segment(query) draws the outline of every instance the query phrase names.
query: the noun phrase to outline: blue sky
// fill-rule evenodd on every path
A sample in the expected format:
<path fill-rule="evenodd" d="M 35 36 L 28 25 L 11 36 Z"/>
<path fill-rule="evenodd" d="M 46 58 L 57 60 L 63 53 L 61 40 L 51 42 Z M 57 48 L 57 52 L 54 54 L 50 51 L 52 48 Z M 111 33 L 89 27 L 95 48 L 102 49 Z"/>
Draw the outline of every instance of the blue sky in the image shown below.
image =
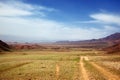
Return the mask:
<path fill-rule="evenodd" d="M 89 19 L 89 14 L 92 14 L 98 12 L 103 12 L 101 11 L 105 12 L 103 11 L 108 12 L 106 11 L 113 13 L 111 12 L 115 13 L 119 11 L 119 9 L 120 1 L 118 0 L 26 0 L 26 2 L 32 4 L 43 5 L 48 7 L 52 7 L 58 9 L 59 11 L 59 13 L 53 15 L 49 15 L 51 16 L 51 18 L 63 21 L 64 21 L 68 20 L 67 21 L 71 20 L 69 21 L 80 20 L 85 20 Z M 61 19 L 58 19 L 59 18 Z"/>
<path fill-rule="evenodd" d="M 0 33 L 1 37 L 0 38 L 6 41 L 49 41 L 68 40 L 77 40 L 96 39 L 101 38 L 116 32 L 120 32 L 120 11 L 119 7 L 120 3 L 120 0 L 0 0 Z"/>

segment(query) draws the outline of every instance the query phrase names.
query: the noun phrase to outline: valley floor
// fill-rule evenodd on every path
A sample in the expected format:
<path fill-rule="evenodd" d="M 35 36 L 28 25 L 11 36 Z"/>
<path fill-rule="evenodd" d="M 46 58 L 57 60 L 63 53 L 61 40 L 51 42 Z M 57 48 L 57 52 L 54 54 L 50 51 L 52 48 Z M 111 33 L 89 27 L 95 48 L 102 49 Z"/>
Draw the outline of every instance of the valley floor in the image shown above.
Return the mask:
<path fill-rule="evenodd" d="M 120 55 L 108 55 L 101 51 L 92 50 L 90 51 L 74 51 L 66 52 L 48 51 L 23 51 L 9 52 L 5 52 L 5 53 L 0 55 L 0 80 L 119 80 L 120 78 Z"/>

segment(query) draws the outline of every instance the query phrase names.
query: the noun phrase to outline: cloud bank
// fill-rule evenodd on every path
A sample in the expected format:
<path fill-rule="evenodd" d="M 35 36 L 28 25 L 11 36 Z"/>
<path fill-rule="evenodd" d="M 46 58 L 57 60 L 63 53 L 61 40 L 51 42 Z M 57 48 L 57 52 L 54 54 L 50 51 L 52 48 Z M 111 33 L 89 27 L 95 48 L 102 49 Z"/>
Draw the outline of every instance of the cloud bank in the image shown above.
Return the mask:
<path fill-rule="evenodd" d="M 99 13 L 90 15 L 91 21 L 88 21 L 88 22 L 93 24 L 97 22 L 103 24 L 102 28 L 98 28 L 92 27 L 88 29 L 87 28 L 83 28 L 81 25 L 73 26 L 70 22 L 70 24 L 53 20 L 47 18 L 47 14 L 54 14 L 57 10 L 57 9 L 44 6 L 40 5 L 35 5 L 24 3 L 23 1 L 19 1 L 14 0 L 14 1 L 9 2 L 11 1 L 2 2 L 1 0 L 0 5 L 0 35 L 6 35 L 22 37 L 26 38 L 31 39 L 31 41 L 37 40 L 42 41 L 48 41 L 67 40 L 84 40 L 89 39 L 100 38 L 105 36 L 113 32 L 119 31 L 119 29 L 111 24 L 113 24 L 120 25 L 120 16 L 115 16 L 115 15 Z M 14 39 L 12 40 L 16 40 L 20 41 L 18 39 Z M 22 39 L 25 41 L 28 41 L 26 40 Z M 89 23 L 88 26 L 89 28 Z M 86 22 L 87 24 L 87 21 Z"/>
<path fill-rule="evenodd" d="M 20 16 L 30 16 L 34 15 L 45 16 L 46 15 L 45 12 L 53 12 L 57 10 L 53 8 L 49 8 L 44 6 L 27 4 L 20 1 L 14 1 L 16 0 L 9 1 L 9 0 L 5 2 L 0 2 L 0 16 L 8 16 L 6 17 L 13 16 L 11 17 Z"/>
<path fill-rule="evenodd" d="M 119 15 L 107 14 L 101 13 L 97 13 L 99 14 L 93 14 L 89 16 L 99 22 L 103 22 L 107 24 L 115 24 L 120 25 L 120 16 Z"/>

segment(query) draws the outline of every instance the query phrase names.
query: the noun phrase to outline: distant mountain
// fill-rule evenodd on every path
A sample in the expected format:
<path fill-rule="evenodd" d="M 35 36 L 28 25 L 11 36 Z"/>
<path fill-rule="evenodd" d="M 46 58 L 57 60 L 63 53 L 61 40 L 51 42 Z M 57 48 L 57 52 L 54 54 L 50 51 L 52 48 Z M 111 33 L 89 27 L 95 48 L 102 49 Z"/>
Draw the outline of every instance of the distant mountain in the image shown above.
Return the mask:
<path fill-rule="evenodd" d="M 120 42 L 112 46 L 105 48 L 104 49 L 106 52 L 110 54 L 111 53 L 118 53 L 119 52 L 120 54 Z"/>
<path fill-rule="evenodd" d="M 120 39 L 120 33 L 116 33 L 112 34 L 106 37 L 98 39 L 85 40 L 79 41 L 59 41 L 55 43 L 73 43 L 86 42 L 93 42 L 106 41 L 119 41 Z"/>
<path fill-rule="evenodd" d="M 104 38 L 103 38 L 100 40 L 106 41 L 110 44 L 112 44 L 110 46 L 103 49 L 104 50 L 108 53 L 115 53 L 120 52 L 120 33 L 116 33 L 114 34 L 113 34 Z"/>
<path fill-rule="evenodd" d="M 0 41 L 0 52 L 5 51 L 10 51 L 10 49 L 9 45 L 1 40 Z"/>
<path fill-rule="evenodd" d="M 83 48 L 87 48 L 85 47 L 90 48 L 103 48 L 114 45 L 115 44 L 119 42 L 120 42 L 120 33 L 115 33 L 111 35 L 103 38 L 97 39 L 86 40 L 78 41 L 60 41 L 56 42 L 56 44 L 60 44 L 73 45 L 78 45 Z"/>
<path fill-rule="evenodd" d="M 120 40 L 120 33 L 115 33 L 111 35 L 101 39 L 102 40 L 110 40 L 108 41 Z"/>
<path fill-rule="evenodd" d="M 102 41 L 106 41 L 107 42 L 109 46 L 111 46 L 120 42 L 120 33 L 115 33 L 111 35 L 100 39 Z"/>
<path fill-rule="evenodd" d="M 80 48 L 90 48 L 101 49 L 111 46 L 120 42 L 120 33 L 115 33 L 113 34 L 103 38 L 97 39 L 86 40 L 80 41 L 59 41 L 51 44 L 51 45 L 55 45 L 58 46 L 58 45 L 69 48 L 69 47 L 72 48 L 77 48 L 75 47 Z M 42 45 L 38 43 L 34 44 L 36 43 L 25 43 L 13 42 L 9 43 L 11 42 L 8 42 L 9 46 L 5 43 L 7 46 L 8 47 L 1 45 L 2 44 L 5 42 L 1 41 L 0 47 L 1 47 L 0 50 L 9 50 L 10 46 L 11 48 L 11 49 L 15 50 L 19 50 L 26 49 L 24 50 L 28 49 L 26 50 L 31 49 L 37 49 L 42 50 L 46 49 L 46 45 Z M 47 47 L 49 47 L 48 44 Z"/>
<path fill-rule="evenodd" d="M 38 44 L 28 43 L 19 43 L 15 42 L 17 43 L 9 43 L 10 47 L 14 50 L 27 50 L 31 49 L 29 50 L 37 49 L 42 50 L 47 48 Z"/>

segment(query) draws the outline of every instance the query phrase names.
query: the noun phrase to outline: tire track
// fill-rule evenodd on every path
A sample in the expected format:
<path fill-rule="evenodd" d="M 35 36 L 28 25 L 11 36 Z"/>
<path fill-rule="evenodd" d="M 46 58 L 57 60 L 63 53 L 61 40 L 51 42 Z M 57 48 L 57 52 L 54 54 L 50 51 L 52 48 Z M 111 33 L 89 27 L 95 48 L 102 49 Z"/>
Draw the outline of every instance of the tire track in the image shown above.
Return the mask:
<path fill-rule="evenodd" d="M 119 80 L 120 78 L 116 75 L 112 74 L 112 73 L 106 70 L 100 66 L 94 63 L 95 62 L 90 62 L 90 64 L 91 64 L 100 72 L 105 76 L 107 80 Z"/>
<path fill-rule="evenodd" d="M 60 72 L 60 68 L 58 64 L 56 64 L 56 79 L 58 80 L 59 78 L 60 73 L 59 75 Z"/>
<path fill-rule="evenodd" d="M 26 62 L 24 63 L 18 64 L 18 65 L 7 68 L 3 70 L 0 70 L 0 74 L 6 71 L 8 71 L 12 69 L 20 67 L 31 63 L 33 62 Z"/>
<path fill-rule="evenodd" d="M 84 66 L 84 64 L 83 59 L 87 59 L 81 56 L 80 59 L 80 61 L 79 62 L 82 73 L 83 79 L 85 80 L 89 80 L 87 72 Z"/>

